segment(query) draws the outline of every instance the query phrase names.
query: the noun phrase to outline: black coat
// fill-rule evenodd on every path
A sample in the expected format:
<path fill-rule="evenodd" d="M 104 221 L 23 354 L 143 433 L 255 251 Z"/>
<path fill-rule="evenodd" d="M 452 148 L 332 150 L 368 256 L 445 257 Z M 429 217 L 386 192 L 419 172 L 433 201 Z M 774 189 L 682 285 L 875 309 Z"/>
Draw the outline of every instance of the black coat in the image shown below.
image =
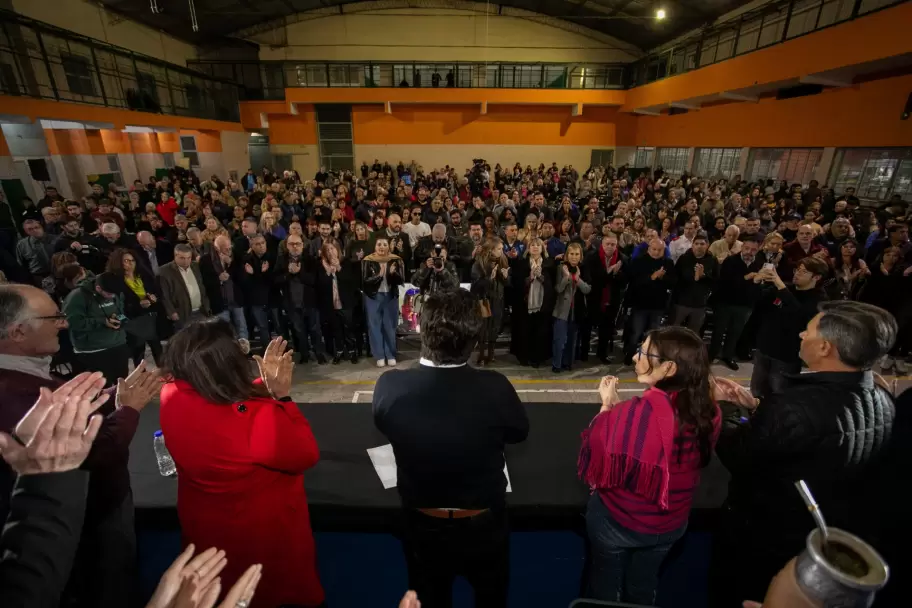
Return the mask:
<path fill-rule="evenodd" d="M 200 256 L 199 265 L 205 289 L 209 300 L 213 315 L 221 313 L 226 307 L 222 293 L 221 282 L 212 256 L 218 254 L 211 250 Z M 243 263 L 239 263 L 238 258 L 232 258 L 232 262 L 226 270 L 231 277 L 232 281 L 234 304 L 242 307 L 244 303 L 244 293 L 242 288 L 243 280 Z"/>
<path fill-rule="evenodd" d="M 374 299 L 382 282 L 383 276 L 380 270 L 380 262 L 370 260 L 366 260 L 362 262 L 361 287 L 363 294 Z M 402 260 L 395 260 L 387 263 L 386 274 L 387 283 L 389 287 L 389 292 L 397 297 L 399 287 L 404 281 L 404 270 Z M 389 272 L 395 267 L 396 272 Z M 408 244 L 407 237 L 404 243 Z"/>
<path fill-rule="evenodd" d="M 252 252 L 245 255 L 240 259 L 240 276 L 245 295 L 245 304 L 254 306 L 277 305 L 275 285 L 276 259 L 274 254 L 268 250 L 261 259 Z M 269 266 L 265 272 L 261 269 L 263 262 L 268 262 Z M 254 273 L 248 273 L 244 267 L 249 263 Z"/>
<path fill-rule="evenodd" d="M 764 260 L 759 254 L 750 265 L 746 264 L 740 255 L 730 255 L 721 263 L 719 277 L 716 287 L 716 304 L 735 306 L 753 307 L 756 301 L 760 297 L 762 289 L 761 285 L 754 283 L 752 279 L 746 281 L 744 277 L 751 273 L 761 272 Z"/>
<path fill-rule="evenodd" d="M 630 258 L 618 250 L 618 259 L 621 263 L 621 267 L 617 272 L 609 274 L 600 257 L 600 248 L 597 248 L 586 257 L 584 265 L 588 270 L 592 288 L 589 295 L 588 310 L 591 318 L 595 321 L 601 316 L 603 291 L 607 287 L 611 289 L 609 307 L 613 304 L 620 306 L 624 297 L 629 278 L 628 272 L 631 263 Z"/>
<path fill-rule="evenodd" d="M 289 265 L 293 259 L 287 254 L 281 254 L 277 260 L 274 277 L 274 286 L 280 290 L 282 303 L 288 310 L 301 308 L 306 310 L 315 308 L 317 304 L 316 288 L 317 270 L 320 264 L 318 260 L 307 255 L 301 255 L 298 259 L 300 270 L 296 273 L 289 272 Z"/>
<path fill-rule="evenodd" d="M 159 304 L 153 304 L 147 308 L 142 307 L 140 298 L 136 294 L 126 283 L 121 273 L 114 273 L 113 275 L 117 281 L 117 288 L 115 292 L 123 295 L 124 309 L 124 314 L 130 319 L 158 310 Z M 138 265 L 136 273 L 143 282 L 143 286 L 147 294 L 153 294 L 157 300 L 161 300 L 161 293 L 156 278 L 142 266 Z"/>
<path fill-rule="evenodd" d="M 340 271 L 336 273 L 337 286 L 343 310 L 353 310 L 357 304 L 360 296 L 359 291 L 360 269 L 343 263 Z M 325 270 L 321 262 L 317 261 L 315 273 L 315 283 L 316 303 L 323 319 L 329 319 L 328 315 L 334 312 L 332 290 L 332 278 Z"/>
<path fill-rule="evenodd" d="M 691 249 L 682 254 L 675 265 L 675 288 L 673 301 L 676 305 L 693 308 L 701 308 L 706 306 L 719 274 L 719 264 L 716 258 L 708 252 L 698 260 Z M 695 278 L 695 269 L 697 262 L 703 265 L 703 275 L 698 282 Z"/>
<path fill-rule="evenodd" d="M 666 308 L 668 291 L 674 285 L 674 264 L 670 258 L 663 257 L 658 259 L 653 258 L 646 253 L 632 260 L 627 267 L 630 284 L 627 295 L 626 306 L 647 310 L 659 310 Z M 665 268 L 664 277 L 653 280 L 651 275 L 661 268 Z"/>
<path fill-rule="evenodd" d="M 890 393 L 874 384 L 872 372 L 862 372 L 819 372 L 790 376 L 791 385 L 784 393 L 764 399 L 748 423 L 725 427 L 716 447 L 717 454 L 732 474 L 728 497 L 729 505 L 761 530 L 769 528 L 769 543 L 783 548 L 783 554 L 796 555 L 803 549 L 805 537 L 814 525 L 794 486 L 795 481 L 804 479 L 826 511 L 827 524 L 864 536 L 859 527 L 865 525 L 865 512 L 873 507 L 864 489 L 867 479 L 876 478 L 887 455 L 896 409 Z"/>
<path fill-rule="evenodd" d="M 516 259 L 512 266 L 509 279 L 514 290 L 519 295 L 514 303 L 514 314 L 528 314 L 528 298 L 530 283 L 531 266 L 527 255 Z M 543 299 L 541 311 L 546 317 L 550 317 L 556 300 L 556 292 L 554 286 L 556 266 L 553 260 L 545 258 L 542 264 L 542 273 Z"/>

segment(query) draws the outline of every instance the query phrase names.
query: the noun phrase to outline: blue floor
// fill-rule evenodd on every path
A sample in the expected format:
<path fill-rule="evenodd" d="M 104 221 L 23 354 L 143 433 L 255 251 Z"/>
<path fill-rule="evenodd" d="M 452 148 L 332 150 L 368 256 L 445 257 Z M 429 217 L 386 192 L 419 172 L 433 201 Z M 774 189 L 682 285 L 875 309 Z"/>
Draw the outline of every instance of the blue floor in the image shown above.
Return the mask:
<path fill-rule="evenodd" d="M 399 540 L 387 534 L 347 533 L 316 533 L 320 574 L 330 608 L 395 608 L 407 587 L 406 567 Z M 513 532 L 511 539 L 511 578 L 510 607 L 566 607 L 578 594 L 584 551 L 582 538 L 569 532 Z M 687 534 L 675 549 L 667 563 L 660 585 L 658 605 L 669 608 L 704 608 L 706 604 L 706 582 L 710 550 L 710 535 L 696 532 Z M 145 598 L 150 595 L 160 576 L 179 552 L 180 538 L 176 531 L 140 530 L 138 535 L 141 583 Z M 454 588 L 454 608 L 468 608 L 473 605 L 471 588 L 460 579 Z"/>

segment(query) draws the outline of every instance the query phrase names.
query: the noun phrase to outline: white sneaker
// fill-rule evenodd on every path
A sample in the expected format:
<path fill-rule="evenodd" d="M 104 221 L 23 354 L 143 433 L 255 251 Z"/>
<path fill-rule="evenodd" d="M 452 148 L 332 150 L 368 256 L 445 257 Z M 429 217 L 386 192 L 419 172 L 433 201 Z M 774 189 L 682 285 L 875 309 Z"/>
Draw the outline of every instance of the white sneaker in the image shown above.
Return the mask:
<path fill-rule="evenodd" d="M 240 339 L 239 344 L 244 354 L 249 354 L 250 350 L 250 345 L 249 340 L 245 339 Z"/>
<path fill-rule="evenodd" d="M 376 364 L 379 369 L 380 368 L 386 367 L 387 364 L 385 360 L 381 359 L 380 359 L 376 361 Z"/>
<path fill-rule="evenodd" d="M 387 360 L 387 365 L 391 367 L 396 366 L 397 362 L 396 363 L 396 359 L 392 358 L 388 359 Z"/>
<path fill-rule="evenodd" d="M 894 367 L 894 362 L 892 358 L 888 355 L 884 355 L 880 361 L 880 366 L 882 370 L 889 370 Z"/>

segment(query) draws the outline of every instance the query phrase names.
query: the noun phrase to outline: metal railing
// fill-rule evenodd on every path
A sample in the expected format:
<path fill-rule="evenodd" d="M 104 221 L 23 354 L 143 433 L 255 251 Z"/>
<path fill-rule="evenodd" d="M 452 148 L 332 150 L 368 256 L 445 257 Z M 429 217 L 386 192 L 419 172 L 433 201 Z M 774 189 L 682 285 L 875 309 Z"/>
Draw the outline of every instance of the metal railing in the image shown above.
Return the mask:
<path fill-rule="evenodd" d="M 628 66 L 625 78 L 628 88 L 638 86 L 683 73 L 774 45 L 902 3 L 907 0 L 778 0 L 744 13 L 732 20 L 709 27 Z"/>
<path fill-rule="evenodd" d="M 328 62 L 258 61 L 242 62 L 193 61 L 187 64 L 205 74 L 239 83 L 243 100 L 283 99 L 286 87 L 330 87 L 349 88 L 372 87 L 575 89 L 624 89 L 624 65 L 525 63 L 470 63 L 370 62 Z"/>
<path fill-rule="evenodd" d="M 165 114 L 231 121 L 239 121 L 238 86 L 232 82 L 215 79 L 190 69 L 169 63 L 94 39 L 86 37 L 6 11 L 0 11 L 0 94 L 24 96 Z"/>

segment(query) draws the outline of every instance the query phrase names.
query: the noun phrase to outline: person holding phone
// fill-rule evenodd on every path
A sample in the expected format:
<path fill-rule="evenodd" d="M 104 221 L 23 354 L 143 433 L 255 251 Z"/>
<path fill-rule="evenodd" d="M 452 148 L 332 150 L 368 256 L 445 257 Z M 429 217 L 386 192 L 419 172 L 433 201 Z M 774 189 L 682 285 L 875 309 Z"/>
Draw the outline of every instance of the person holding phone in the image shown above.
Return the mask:
<path fill-rule="evenodd" d="M 88 277 L 79 282 L 76 288 L 66 298 L 63 308 L 69 327 L 70 336 L 77 362 L 82 371 L 98 371 L 104 375 L 107 387 L 115 384 L 118 378 L 126 378 L 129 371 L 130 352 L 125 329 L 124 298 L 118 291 L 118 278 L 107 272 L 94 277 Z"/>

